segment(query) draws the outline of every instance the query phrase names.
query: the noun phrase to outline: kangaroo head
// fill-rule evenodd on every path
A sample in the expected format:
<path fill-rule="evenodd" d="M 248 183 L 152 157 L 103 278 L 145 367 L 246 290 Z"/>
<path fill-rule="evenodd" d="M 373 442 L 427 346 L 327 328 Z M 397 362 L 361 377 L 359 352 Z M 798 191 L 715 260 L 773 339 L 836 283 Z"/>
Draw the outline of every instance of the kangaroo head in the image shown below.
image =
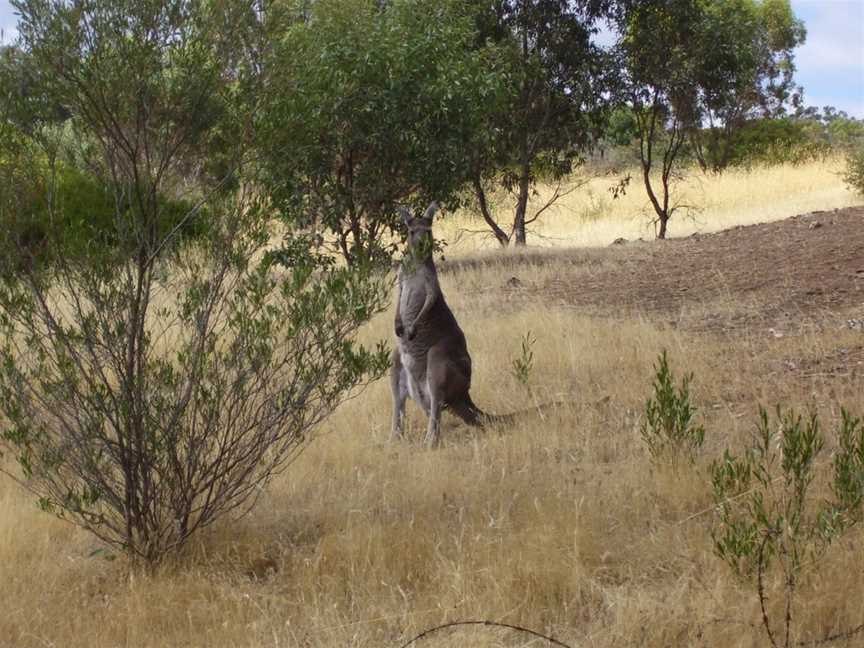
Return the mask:
<path fill-rule="evenodd" d="M 422 259 L 426 259 L 431 258 L 433 249 L 433 241 L 431 229 L 433 217 L 438 208 L 437 202 L 432 202 L 421 217 L 413 217 L 408 209 L 403 207 L 400 211 L 402 220 L 408 231 L 408 241 L 409 251 L 415 258 Z"/>

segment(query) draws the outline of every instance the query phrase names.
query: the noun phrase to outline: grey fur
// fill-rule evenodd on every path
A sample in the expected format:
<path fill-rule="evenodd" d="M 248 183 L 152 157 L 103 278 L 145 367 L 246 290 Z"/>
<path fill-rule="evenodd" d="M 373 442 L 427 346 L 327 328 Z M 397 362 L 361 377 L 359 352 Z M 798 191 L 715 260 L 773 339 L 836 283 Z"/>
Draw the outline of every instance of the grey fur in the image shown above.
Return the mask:
<path fill-rule="evenodd" d="M 399 270 L 395 331 L 399 342 L 392 355 L 391 383 L 394 405 L 391 439 L 401 437 L 406 398 L 410 396 L 424 411 L 429 418 L 425 444 L 434 447 L 440 439 L 440 419 L 442 408 L 450 409 L 469 425 L 482 426 L 488 417 L 474 405 L 469 394 L 471 379 L 471 360 L 464 335 L 442 293 L 432 255 L 432 220 L 438 205 L 433 202 L 422 217 L 414 217 L 406 210 L 402 210 L 402 219 L 408 229 L 408 252 Z"/>

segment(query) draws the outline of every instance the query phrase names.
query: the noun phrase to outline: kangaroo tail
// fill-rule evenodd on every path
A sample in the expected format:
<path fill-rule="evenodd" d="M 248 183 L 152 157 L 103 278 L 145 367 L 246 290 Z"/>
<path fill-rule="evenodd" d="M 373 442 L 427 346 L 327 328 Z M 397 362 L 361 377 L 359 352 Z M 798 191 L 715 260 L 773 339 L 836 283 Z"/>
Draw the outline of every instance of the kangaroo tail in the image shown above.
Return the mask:
<path fill-rule="evenodd" d="M 473 403 L 469 395 L 466 395 L 464 399 L 458 402 L 448 404 L 448 408 L 468 425 L 481 428 L 491 425 L 500 424 L 510 424 L 515 418 L 512 414 L 498 415 L 487 413 L 483 411 Z"/>
<path fill-rule="evenodd" d="M 474 404 L 469 395 L 466 395 L 464 399 L 456 403 L 449 403 L 447 407 L 467 424 L 475 427 L 482 428 L 492 425 L 512 425 L 518 418 L 538 414 L 542 418 L 546 412 L 559 408 L 580 405 L 590 405 L 596 407 L 604 406 L 610 401 L 608 396 L 591 403 L 576 401 L 561 400 L 547 402 L 506 414 L 492 414 L 484 412 Z"/>

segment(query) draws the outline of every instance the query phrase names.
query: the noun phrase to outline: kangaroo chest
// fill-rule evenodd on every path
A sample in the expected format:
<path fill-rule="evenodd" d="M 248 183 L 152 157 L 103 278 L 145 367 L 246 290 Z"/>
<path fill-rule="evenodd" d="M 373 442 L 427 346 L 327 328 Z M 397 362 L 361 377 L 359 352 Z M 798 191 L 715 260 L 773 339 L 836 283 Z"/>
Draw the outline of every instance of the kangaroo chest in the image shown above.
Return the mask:
<path fill-rule="evenodd" d="M 428 402 L 428 391 L 426 383 L 427 359 L 426 355 L 430 344 L 427 322 L 420 321 L 414 338 L 410 341 L 404 336 L 398 340 L 398 347 L 408 390 L 412 398 L 417 402 L 423 403 Z M 425 283 L 422 278 L 415 275 L 402 281 L 399 308 L 403 323 L 406 327 L 413 322 L 421 310 L 425 301 L 427 289 Z"/>
<path fill-rule="evenodd" d="M 403 322 L 410 322 L 414 320 L 420 312 L 425 301 L 428 288 L 427 283 L 422 276 L 417 275 L 413 275 L 402 280 L 401 289 L 400 302 L 399 307 Z M 437 282 L 434 287 L 437 288 Z"/>
<path fill-rule="evenodd" d="M 440 308 L 440 304 L 435 304 L 435 308 L 425 314 L 423 318 L 417 322 L 415 336 L 411 341 L 404 336 L 397 341 L 403 372 L 403 384 L 413 400 L 426 408 L 430 405 L 430 397 L 427 381 L 427 352 L 439 335 L 434 322 L 434 314 Z M 442 299 L 436 277 L 425 268 L 421 267 L 409 274 L 403 274 L 400 278 L 399 310 L 402 322 L 407 327 L 414 322 L 424 305 L 428 293 L 432 292 L 436 301 Z"/>

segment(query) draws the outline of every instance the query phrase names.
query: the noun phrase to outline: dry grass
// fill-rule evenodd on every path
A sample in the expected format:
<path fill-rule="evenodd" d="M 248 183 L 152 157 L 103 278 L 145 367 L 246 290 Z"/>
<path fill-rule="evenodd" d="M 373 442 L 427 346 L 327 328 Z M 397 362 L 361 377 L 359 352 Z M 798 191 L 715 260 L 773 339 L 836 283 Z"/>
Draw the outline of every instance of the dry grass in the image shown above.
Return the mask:
<path fill-rule="evenodd" d="M 732 169 L 719 176 L 691 170 L 677 187 L 673 203 L 691 207 L 676 214 L 670 222 L 669 237 L 687 236 L 695 232 L 708 233 L 736 226 L 773 221 L 816 210 L 827 210 L 860 204 L 861 199 L 845 185 L 842 179 L 846 161 L 838 157 L 803 165 L 786 164 L 770 167 L 757 167 L 751 171 Z M 561 199 L 533 225 L 533 242 L 548 246 L 605 246 L 621 236 L 629 240 L 654 238 L 653 211 L 636 170 L 630 170 L 632 180 L 625 196 L 614 201 L 609 191 L 622 175 L 578 178 L 576 183 L 588 183 Z M 482 220 L 473 213 L 463 212 L 441 224 L 439 235 L 450 243 L 450 254 L 497 247 Z M 495 216 L 505 225 L 512 223 L 512 206 L 505 196 L 499 196 Z M 542 188 L 532 204 L 540 206 L 551 194 L 551 188 Z"/>
<path fill-rule="evenodd" d="M 710 543 L 711 501 L 705 466 L 727 445 L 742 442 L 753 428 L 757 402 L 817 407 L 825 423 L 837 419 L 840 403 L 864 413 L 860 380 L 837 375 L 811 376 L 776 369 L 786 357 L 818 357 L 860 341 L 861 332 L 830 329 L 775 339 L 745 329 L 733 339 L 671 330 L 646 317 L 618 320 L 586 317 L 541 301 L 503 310 L 495 290 L 517 261 L 505 257 L 497 267 L 447 273 L 443 288 L 466 333 L 475 364 L 474 400 L 489 411 L 504 412 L 530 407 L 534 399 L 573 398 L 573 404 L 541 416 L 527 414 L 514 428 L 478 436 L 445 415 L 444 448 L 430 452 L 419 446 L 425 420 L 411 404 L 407 440 L 388 446 L 390 399 L 385 380 L 341 408 L 290 470 L 268 489 L 251 516 L 222 523 L 202 534 L 183 556 L 153 574 L 129 573 L 124 560 L 89 555 L 99 546 L 89 536 L 43 514 L 8 481 L 0 481 L 0 646 L 397 646 L 425 627 L 453 619 L 484 618 L 530 626 L 579 647 L 681 646 L 764 647 L 754 592 L 713 556 Z M 695 394 L 708 428 L 705 455 L 698 466 L 677 472 L 653 469 L 638 435 L 638 414 L 648 392 L 652 362 L 665 346 L 675 369 L 695 371 Z M 856 531 L 831 549 L 800 593 L 796 615 L 805 639 L 861 623 L 862 532 Z M 443 633 L 420 646 L 542 646 L 501 631 L 472 628 Z M 531 394 L 509 374 L 521 337 L 529 328 L 538 339 Z M 376 319 L 363 334 L 371 340 L 391 336 L 391 314 Z M 781 610 L 780 590 L 770 583 L 771 609 Z M 572 269 L 550 262 L 540 271 L 565 275 Z M 803 192 L 786 213 L 806 210 Z M 481 300 L 468 288 L 486 290 Z"/>

